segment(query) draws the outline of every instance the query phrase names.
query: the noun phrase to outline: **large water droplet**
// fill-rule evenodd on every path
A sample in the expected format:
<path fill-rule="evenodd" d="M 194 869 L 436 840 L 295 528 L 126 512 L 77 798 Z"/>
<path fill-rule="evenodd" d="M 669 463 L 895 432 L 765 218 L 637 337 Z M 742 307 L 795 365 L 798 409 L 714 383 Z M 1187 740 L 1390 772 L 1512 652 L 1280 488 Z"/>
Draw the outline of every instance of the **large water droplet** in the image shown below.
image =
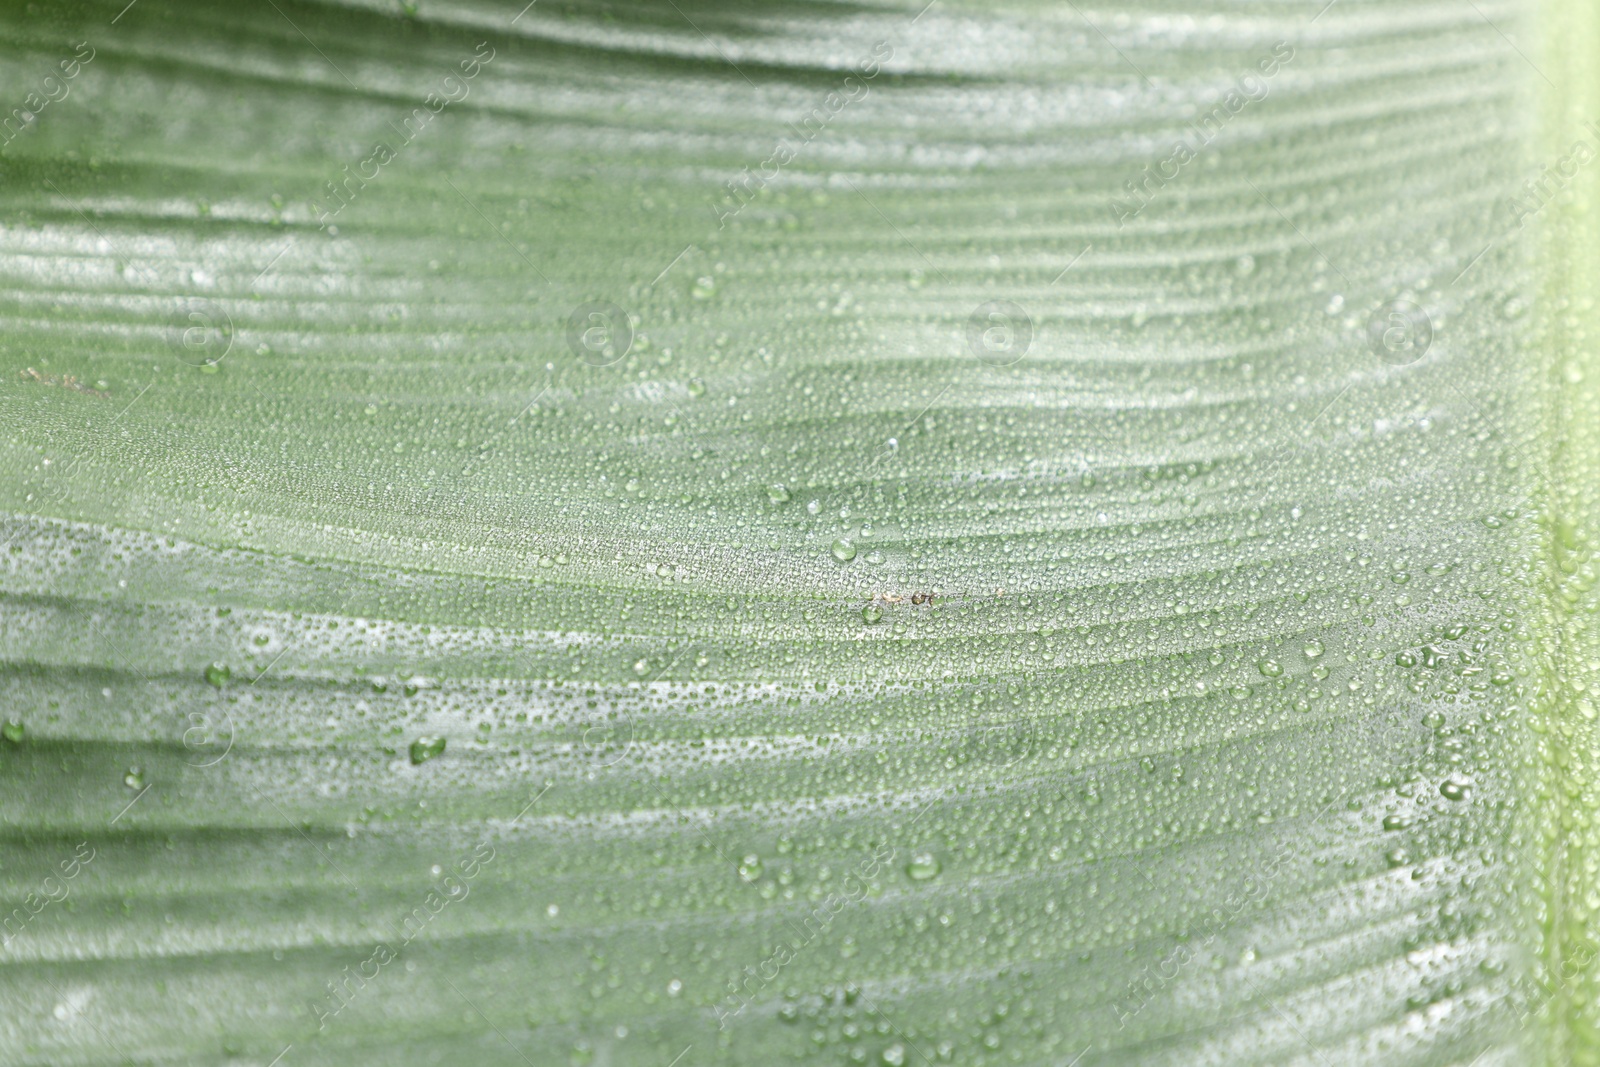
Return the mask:
<path fill-rule="evenodd" d="M 411 743 L 409 753 L 412 764 L 419 765 L 440 755 L 446 748 L 446 739 L 438 736 L 422 736 Z"/>

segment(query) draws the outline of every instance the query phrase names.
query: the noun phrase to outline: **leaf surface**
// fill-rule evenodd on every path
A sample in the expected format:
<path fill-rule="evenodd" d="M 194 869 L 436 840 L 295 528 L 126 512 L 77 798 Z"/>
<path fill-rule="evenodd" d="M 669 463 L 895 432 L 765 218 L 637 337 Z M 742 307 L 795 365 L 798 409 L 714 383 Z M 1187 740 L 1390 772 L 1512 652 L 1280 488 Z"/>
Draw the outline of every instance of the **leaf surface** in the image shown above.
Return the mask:
<path fill-rule="evenodd" d="M 1087 6 L 1026 3 L 310 4 L 82 4 L 0 14 L 6 108 L 0 302 L 0 542 L 0 741 L 1 1059 L 18 1064 L 595 1063 L 1502 1064 L 1594 1062 L 1593 724 L 1594 306 L 1595 14 L 1573 4 L 1374 2 Z"/>

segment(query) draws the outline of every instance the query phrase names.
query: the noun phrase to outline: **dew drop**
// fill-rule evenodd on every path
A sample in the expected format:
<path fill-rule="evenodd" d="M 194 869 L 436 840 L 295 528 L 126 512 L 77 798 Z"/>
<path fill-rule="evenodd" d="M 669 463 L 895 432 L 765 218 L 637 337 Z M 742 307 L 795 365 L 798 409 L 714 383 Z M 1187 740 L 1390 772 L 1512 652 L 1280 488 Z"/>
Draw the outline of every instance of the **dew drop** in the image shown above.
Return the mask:
<path fill-rule="evenodd" d="M 840 562 L 848 562 L 854 559 L 857 551 L 855 545 L 848 539 L 842 538 L 834 541 L 831 547 L 831 552 L 834 558 Z"/>
<path fill-rule="evenodd" d="M 937 858 L 931 852 L 923 851 L 914 854 L 906 868 L 907 875 L 914 881 L 924 881 L 932 879 L 938 875 L 942 868 Z"/>
<path fill-rule="evenodd" d="M 205 681 L 214 687 L 221 689 L 231 677 L 231 669 L 226 665 L 220 662 L 214 662 L 206 667 L 204 671 Z"/>
<path fill-rule="evenodd" d="M 428 761 L 443 753 L 446 746 L 446 739 L 442 737 L 425 735 L 412 742 L 409 752 L 412 765 L 418 765 Z"/>

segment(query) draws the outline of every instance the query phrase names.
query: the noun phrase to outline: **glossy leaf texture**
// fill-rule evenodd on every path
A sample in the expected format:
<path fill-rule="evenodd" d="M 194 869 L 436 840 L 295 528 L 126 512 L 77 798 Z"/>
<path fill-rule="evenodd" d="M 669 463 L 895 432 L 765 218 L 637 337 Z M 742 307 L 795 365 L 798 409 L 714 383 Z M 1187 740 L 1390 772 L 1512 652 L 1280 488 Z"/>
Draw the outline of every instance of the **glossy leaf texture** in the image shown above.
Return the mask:
<path fill-rule="evenodd" d="M 1579 5 L 1375 0 L 1090 4 L 773 2 L 117 3 L 6 7 L 0 248 L 0 720 L 0 1059 L 9 1064 L 1029 1064 L 1510 1064 L 1595 1062 L 1592 637 L 1595 420 L 1592 287 L 1595 15 Z"/>

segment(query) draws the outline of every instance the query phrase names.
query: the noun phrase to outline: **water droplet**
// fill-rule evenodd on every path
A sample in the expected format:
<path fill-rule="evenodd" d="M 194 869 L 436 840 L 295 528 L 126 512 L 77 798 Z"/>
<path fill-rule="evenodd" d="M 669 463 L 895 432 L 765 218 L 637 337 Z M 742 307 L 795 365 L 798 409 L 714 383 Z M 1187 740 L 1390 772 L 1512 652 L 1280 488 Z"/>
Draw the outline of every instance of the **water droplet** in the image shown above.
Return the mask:
<path fill-rule="evenodd" d="M 869 625 L 875 624 L 881 620 L 883 612 L 875 605 L 869 604 L 862 608 L 862 616 L 865 623 Z"/>
<path fill-rule="evenodd" d="M 834 541 L 831 547 L 831 552 L 834 558 L 840 562 L 848 562 L 854 559 L 857 551 L 855 545 L 848 539 L 842 538 Z"/>
<path fill-rule="evenodd" d="M 1261 659 L 1257 665 L 1258 669 L 1261 674 L 1267 677 L 1278 677 L 1283 673 L 1283 669 L 1281 665 L 1272 659 Z"/>
<path fill-rule="evenodd" d="M 753 853 L 745 856 L 738 867 L 739 874 L 746 882 L 753 882 L 760 878 L 763 871 L 762 863 L 758 855 Z"/>
<path fill-rule="evenodd" d="M 123 779 L 124 784 L 128 787 L 135 790 L 140 789 L 144 786 L 144 776 L 141 768 L 137 766 L 131 766 L 128 770 Z"/>
<path fill-rule="evenodd" d="M 915 852 L 906 868 L 907 875 L 914 881 L 922 881 L 929 880 L 937 876 L 942 868 L 938 859 L 930 851 Z"/>
<path fill-rule="evenodd" d="M 766 491 L 767 497 L 771 502 L 780 504 L 790 501 L 790 493 L 784 484 L 778 483 L 767 486 Z"/>
<path fill-rule="evenodd" d="M 440 755 L 446 748 L 446 738 L 435 736 L 422 736 L 411 743 L 409 752 L 412 765 L 419 765 Z"/>
<path fill-rule="evenodd" d="M 207 666 L 204 671 L 205 681 L 214 687 L 221 688 L 226 684 L 232 673 L 228 666 L 220 662 L 216 662 Z"/>
<path fill-rule="evenodd" d="M 906 1061 L 905 1049 L 903 1045 L 897 1042 L 883 1050 L 880 1056 L 881 1061 L 890 1067 L 901 1067 Z"/>
<path fill-rule="evenodd" d="M 1395 664 L 1403 668 L 1410 668 L 1416 666 L 1418 659 L 1409 652 L 1403 651 L 1397 653 L 1394 660 Z"/>
<path fill-rule="evenodd" d="M 24 738 L 25 732 L 23 722 L 16 720 L 7 720 L 0 728 L 0 737 L 13 744 L 21 744 Z"/>
<path fill-rule="evenodd" d="M 701 300 L 708 299 L 716 293 L 716 279 L 712 276 L 706 275 L 697 277 L 691 288 L 691 295 L 694 299 Z"/>
<path fill-rule="evenodd" d="M 1450 775 L 1439 785 L 1439 793 L 1448 800 L 1455 802 L 1463 801 L 1469 798 L 1473 783 L 1471 779 L 1465 775 L 1458 773 Z"/>
<path fill-rule="evenodd" d="M 1303 652 L 1306 658 L 1311 659 L 1315 659 L 1323 655 L 1325 648 L 1322 642 L 1315 640 L 1310 640 L 1304 645 Z"/>

